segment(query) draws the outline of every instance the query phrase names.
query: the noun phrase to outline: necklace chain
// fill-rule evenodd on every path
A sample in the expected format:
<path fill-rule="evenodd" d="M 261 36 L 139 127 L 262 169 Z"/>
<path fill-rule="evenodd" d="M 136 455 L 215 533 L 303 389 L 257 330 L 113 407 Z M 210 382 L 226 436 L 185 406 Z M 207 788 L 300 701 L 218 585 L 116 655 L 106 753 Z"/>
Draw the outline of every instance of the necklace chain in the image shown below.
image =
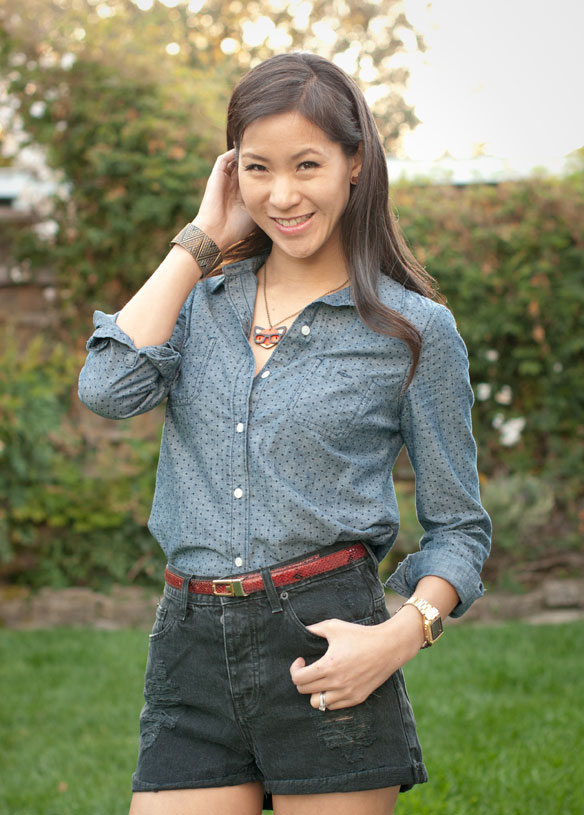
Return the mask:
<path fill-rule="evenodd" d="M 264 301 L 270 330 L 274 327 L 269 314 L 266 291 L 267 264 L 263 264 L 263 287 Z M 330 293 L 332 293 L 343 287 L 348 281 L 348 277 L 343 283 L 321 295 L 323 297 Z M 282 323 L 301 312 L 302 308 L 282 319 L 278 322 Z"/>

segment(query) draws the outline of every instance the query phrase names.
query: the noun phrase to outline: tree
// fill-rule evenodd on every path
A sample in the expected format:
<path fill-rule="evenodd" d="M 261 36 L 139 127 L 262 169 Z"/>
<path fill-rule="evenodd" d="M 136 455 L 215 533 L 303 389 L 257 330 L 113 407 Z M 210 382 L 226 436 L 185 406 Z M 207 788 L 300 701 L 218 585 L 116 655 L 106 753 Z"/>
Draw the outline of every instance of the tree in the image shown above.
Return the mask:
<path fill-rule="evenodd" d="M 337 0 L 258 3 L 179 1 L 171 8 L 158 2 L 146 11 L 130 0 L 27 0 L 25 17 L 20 0 L 6 0 L 0 12 L 0 68 L 5 76 L 4 94 L 17 105 L 10 128 L 22 123 L 26 143 L 44 147 L 47 161 L 64 185 L 53 201 L 54 236 L 49 240 L 27 233 L 15 241 L 15 260 L 26 260 L 32 267 L 49 266 L 57 273 L 62 314 L 74 322 L 80 305 L 88 300 L 102 308 L 120 307 L 124 297 L 138 288 L 168 249 L 169 236 L 195 215 L 214 157 L 224 149 L 224 115 L 231 87 L 248 68 L 274 53 L 302 48 L 340 61 L 361 83 L 366 93 L 378 99 L 373 106 L 388 149 L 404 126 L 414 127 L 418 120 L 400 95 L 408 73 L 393 64 L 409 25 L 398 0 L 366 4 Z"/>

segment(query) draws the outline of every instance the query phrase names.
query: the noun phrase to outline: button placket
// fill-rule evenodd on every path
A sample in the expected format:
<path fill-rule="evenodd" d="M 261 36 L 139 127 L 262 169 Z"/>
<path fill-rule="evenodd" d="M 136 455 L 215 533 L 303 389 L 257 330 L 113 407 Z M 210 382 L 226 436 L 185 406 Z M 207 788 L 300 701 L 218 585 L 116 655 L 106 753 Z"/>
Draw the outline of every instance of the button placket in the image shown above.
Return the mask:
<path fill-rule="evenodd" d="M 248 368 L 246 359 L 237 372 L 231 400 L 232 414 L 232 427 L 230 480 L 231 492 L 231 523 L 230 550 L 231 562 L 239 569 L 235 559 L 241 558 L 241 564 L 245 563 L 249 549 L 248 538 L 249 514 L 249 495 L 247 434 L 246 430 L 249 424 L 250 408 L 250 383 L 247 374 Z"/>

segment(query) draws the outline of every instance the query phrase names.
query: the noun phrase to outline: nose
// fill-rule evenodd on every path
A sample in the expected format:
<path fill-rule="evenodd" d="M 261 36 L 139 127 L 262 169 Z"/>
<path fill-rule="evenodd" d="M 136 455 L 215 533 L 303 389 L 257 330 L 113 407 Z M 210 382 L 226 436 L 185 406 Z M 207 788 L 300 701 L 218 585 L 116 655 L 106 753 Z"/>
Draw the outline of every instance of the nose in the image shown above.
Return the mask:
<path fill-rule="evenodd" d="M 269 202 L 274 209 L 280 211 L 285 211 L 294 207 L 299 203 L 302 197 L 296 181 L 293 176 L 285 174 L 274 175 L 271 182 Z"/>

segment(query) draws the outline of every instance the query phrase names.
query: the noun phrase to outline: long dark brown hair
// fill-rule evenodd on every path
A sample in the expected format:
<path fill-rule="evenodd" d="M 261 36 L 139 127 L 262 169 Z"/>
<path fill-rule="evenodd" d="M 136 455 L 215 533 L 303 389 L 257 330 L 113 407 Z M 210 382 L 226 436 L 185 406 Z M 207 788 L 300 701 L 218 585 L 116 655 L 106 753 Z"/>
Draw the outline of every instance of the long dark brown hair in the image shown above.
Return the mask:
<path fill-rule="evenodd" d="M 373 116 L 357 83 L 341 69 L 323 57 L 305 51 L 274 56 L 261 63 L 244 76 L 233 91 L 227 113 L 227 146 L 239 149 L 244 131 L 254 121 L 261 117 L 296 110 L 322 130 L 331 140 L 340 144 L 346 156 L 354 156 L 362 142 L 362 166 L 357 185 L 352 185 L 349 200 L 341 220 L 341 233 L 356 309 L 362 321 L 373 330 L 403 340 L 412 352 L 412 364 L 405 387 L 409 386 L 418 362 L 422 341 L 419 330 L 400 313 L 384 305 L 377 295 L 378 275 L 383 274 L 426 297 L 442 302 L 436 281 L 413 256 L 407 245 L 390 207 L 386 158 Z M 269 252 L 273 241 L 258 227 L 247 237 L 224 252 L 224 264 Z"/>

